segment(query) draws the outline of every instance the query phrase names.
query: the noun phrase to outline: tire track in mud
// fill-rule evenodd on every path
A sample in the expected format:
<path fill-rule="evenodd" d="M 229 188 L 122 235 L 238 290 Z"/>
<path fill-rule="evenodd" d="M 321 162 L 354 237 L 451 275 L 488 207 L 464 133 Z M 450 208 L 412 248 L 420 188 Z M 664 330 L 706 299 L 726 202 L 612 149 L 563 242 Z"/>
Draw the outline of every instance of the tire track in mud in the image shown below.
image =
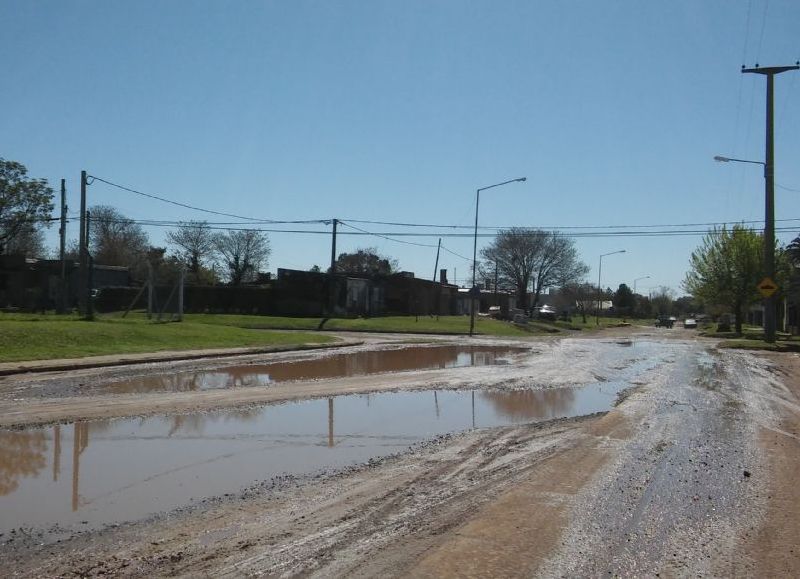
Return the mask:
<path fill-rule="evenodd" d="M 589 514 L 573 521 L 566 533 L 563 546 L 540 571 L 539 576 L 612 576 L 703 575 L 720 573 L 751 574 L 754 568 L 736 552 L 739 538 L 762 517 L 762 504 L 748 473 L 759 468 L 753 419 L 743 397 L 744 369 L 729 358 L 724 365 L 696 353 L 690 357 L 676 360 L 674 371 L 633 398 L 627 409 L 641 425 L 638 434 L 601 476 L 599 482 L 581 498 L 579 510 Z"/>

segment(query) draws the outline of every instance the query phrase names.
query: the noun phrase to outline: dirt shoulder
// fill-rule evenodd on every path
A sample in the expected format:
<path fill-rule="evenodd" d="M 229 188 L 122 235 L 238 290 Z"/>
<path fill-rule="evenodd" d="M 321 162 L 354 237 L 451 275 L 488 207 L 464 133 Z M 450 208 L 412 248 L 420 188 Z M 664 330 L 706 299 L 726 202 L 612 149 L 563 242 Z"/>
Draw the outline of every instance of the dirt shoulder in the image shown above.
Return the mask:
<path fill-rule="evenodd" d="M 749 537 L 745 545 L 747 553 L 756 563 L 760 575 L 772 577 L 800 577 L 800 495 L 800 384 L 800 355 L 792 353 L 763 355 L 773 363 L 778 380 L 773 383 L 772 391 L 766 393 L 775 412 L 773 421 L 762 423 L 759 428 L 759 445 L 766 458 L 771 476 L 767 493 L 767 511 L 764 524 Z"/>

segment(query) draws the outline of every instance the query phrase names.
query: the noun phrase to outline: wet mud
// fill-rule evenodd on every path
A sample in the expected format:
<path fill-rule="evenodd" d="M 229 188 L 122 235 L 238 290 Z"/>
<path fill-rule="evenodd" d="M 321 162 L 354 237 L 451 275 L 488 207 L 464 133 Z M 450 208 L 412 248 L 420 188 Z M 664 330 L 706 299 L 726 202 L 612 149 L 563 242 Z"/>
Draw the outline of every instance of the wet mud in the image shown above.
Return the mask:
<path fill-rule="evenodd" d="M 90 575 L 169 576 L 600 576 L 758 576 L 758 546 L 790 550 L 795 543 L 776 526 L 774 496 L 790 521 L 797 508 L 785 478 L 797 469 L 780 469 L 797 425 L 785 416 L 800 404 L 781 382 L 798 378 L 774 372 L 770 364 L 750 354 L 714 351 L 713 345 L 674 331 L 669 337 L 561 340 L 534 345 L 529 355 L 513 356 L 509 365 L 457 368 L 279 384 L 268 388 L 296 388 L 316 398 L 277 405 L 110 420 L 79 420 L 72 424 L 1 432 L 8 437 L 1 447 L 20 457 L 0 477 L 7 498 L 30 492 L 42 500 L 60 500 L 69 517 L 122 496 L 131 471 L 101 472 L 117 449 L 142 472 L 131 493 L 149 497 L 147 485 L 162 479 L 185 485 L 183 493 L 209 496 L 174 510 L 166 506 L 141 521 L 80 531 L 80 520 L 54 544 L 38 524 L 0 536 L 0 554 L 17 576 Z M 192 472 L 210 480 L 227 479 L 249 461 L 259 470 L 245 474 L 237 490 L 191 488 Z M 29 395 L 39 387 L 57 388 L 56 379 L 14 385 L 15 395 L 41 410 L 48 402 Z M 334 461 L 318 463 L 322 472 L 291 471 L 296 452 L 309 465 L 314 454 Z M 114 407 L 133 395 L 73 398 Z M 789 552 L 768 569 L 792 573 L 794 556 Z M 291 448 L 277 475 L 268 470 L 281 463 L 270 452 Z M 48 495 L 27 490 L 55 482 L 62 485 Z M 781 452 L 764 453 L 764 444 L 779 445 Z M 71 482 L 77 469 L 79 485 L 75 494 Z M 140 398 L 153 400 L 165 395 L 149 393 Z M 234 399 L 239 388 L 221 391 Z M 131 511 L 120 520 L 140 517 Z"/>

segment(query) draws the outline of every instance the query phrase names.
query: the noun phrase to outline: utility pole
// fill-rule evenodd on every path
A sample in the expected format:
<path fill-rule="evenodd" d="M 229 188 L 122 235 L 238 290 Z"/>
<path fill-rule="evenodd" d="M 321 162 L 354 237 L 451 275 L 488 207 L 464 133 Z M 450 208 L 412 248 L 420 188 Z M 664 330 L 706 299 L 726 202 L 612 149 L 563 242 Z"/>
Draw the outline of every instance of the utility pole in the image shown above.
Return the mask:
<path fill-rule="evenodd" d="M 332 235 L 331 258 L 330 273 L 335 275 L 336 271 L 336 239 L 337 231 L 338 219 L 334 218 L 332 221 Z"/>
<path fill-rule="evenodd" d="M 742 73 L 760 74 L 766 76 L 767 80 L 766 107 L 766 144 L 765 167 L 765 219 L 764 242 L 764 257 L 766 276 L 774 283 L 775 269 L 774 180 L 774 76 L 781 73 L 800 68 L 800 61 L 794 65 L 760 68 L 757 63 L 754 68 L 746 68 L 742 65 Z M 766 343 L 774 343 L 776 338 L 776 310 L 774 293 L 764 298 L 764 331 Z"/>
<path fill-rule="evenodd" d="M 94 282 L 94 262 L 88 248 L 90 224 L 90 212 L 87 211 L 85 219 L 86 225 L 85 239 L 86 243 L 84 250 L 87 257 L 87 261 L 88 271 L 86 289 L 86 305 L 85 314 L 88 319 L 93 319 L 94 315 L 94 301 L 92 293 Z"/>
<path fill-rule="evenodd" d="M 441 238 L 439 238 L 438 242 L 436 258 L 435 262 L 434 275 L 432 279 L 433 282 L 436 282 L 436 279 L 438 271 L 438 266 L 440 253 L 441 243 Z"/>
<path fill-rule="evenodd" d="M 499 307 L 498 298 L 498 262 L 499 261 L 495 260 L 495 264 L 494 287 L 494 298 L 495 296 L 494 305 Z"/>
<path fill-rule="evenodd" d="M 65 311 L 68 301 L 68 287 L 66 281 L 66 263 L 65 256 L 66 234 L 66 219 L 67 215 L 66 194 L 66 190 L 65 179 L 61 179 L 61 201 L 60 224 L 59 234 L 60 238 L 59 257 L 61 263 L 60 278 L 60 292 L 58 308 L 59 314 Z"/>
<path fill-rule="evenodd" d="M 87 293 L 87 256 L 86 199 L 87 176 L 85 169 L 81 173 L 80 195 L 81 193 L 80 208 L 79 254 L 78 296 L 79 304 L 79 315 L 85 315 L 87 311 L 87 303 L 86 299 Z"/>

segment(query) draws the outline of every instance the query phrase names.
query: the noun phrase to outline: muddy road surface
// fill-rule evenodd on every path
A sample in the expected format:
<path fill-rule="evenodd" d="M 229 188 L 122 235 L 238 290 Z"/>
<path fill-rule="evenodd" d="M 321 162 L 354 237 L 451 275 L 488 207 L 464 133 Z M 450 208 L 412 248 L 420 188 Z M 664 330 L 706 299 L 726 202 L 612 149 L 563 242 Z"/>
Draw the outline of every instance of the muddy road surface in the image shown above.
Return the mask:
<path fill-rule="evenodd" d="M 329 351 L 284 353 L 4 377 L 0 382 L 0 548 L 4 576 L 504 576 L 799 576 L 798 505 L 800 358 L 792 354 L 767 357 L 725 350 L 684 331 L 649 332 L 589 338 L 522 341 L 456 339 L 410 342 L 374 335 L 365 344 Z"/>

